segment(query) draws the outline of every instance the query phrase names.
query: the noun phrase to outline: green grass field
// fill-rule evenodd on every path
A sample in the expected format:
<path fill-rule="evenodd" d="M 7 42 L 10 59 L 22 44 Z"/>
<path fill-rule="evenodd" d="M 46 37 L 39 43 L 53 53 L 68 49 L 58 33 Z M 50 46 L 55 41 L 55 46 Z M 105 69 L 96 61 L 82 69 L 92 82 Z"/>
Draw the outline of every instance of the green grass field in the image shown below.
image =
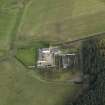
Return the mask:
<path fill-rule="evenodd" d="M 28 1 L 26 0 L 19 0 L 21 1 L 13 0 L 7 0 L 9 1 L 4 0 L 0 0 L 0 56 L 2 56 L 7 53 L 8 53 L 8 50 L 12 47 L 15 40 L 15 39 L 19 25 L 20 25 L 21 20 L 24 10 L 24 8 L 26 4 Z"/>
<path fill-rule="evenodd" d="M 0 66 L 0 100 L 0 104 L 3 105 L 64 105 L 65 102 L 72 99 L 74 95 L 76 95 L 78 91 L 79 87 L 80 86 L 73 85 L 69 83 L 66 84 L 62 83 L 51 83 L 43 82 L 37 79 L 36 76 L 35 72 L 27 70 L 17 61 L 15 59 L 11 59 L 1 63 Z"/>
<path fill-rule="evenodd" d="M 33 46 L 32 48 L 28 48 L 24 49 L 26 48 L 18 49 L 16 56 L 17 59 L 26 66 L 28 67 L 29 66 L 35 65 L 35 60 L 36 56 L 37 56 L 35 52 L 35 48 Z"/>
<path fill-rule="evenodd" d="M 81 70 L 73 69 L 68 69 L 70 70 L 60 71 L 62 72 L 56 71 L 54 73 L 53 69 L 51 72 L 50 70 L 48 71 L 44 70 L 46 71 L 37 71 L 38 74 L 41 79 L 52 82 L 52 81 L 59 82 L 65 82 L 73 80 L 78 77 L 80 77 L 81 72 L 79 71 Z"/>
<path fill-rule="evenodd" d="M 35 40 L 41 40 L 49 41 L 53 43 L 57 42 L 68 41 L 79 38 L 89 36 L 89 35 L 94 33 L 101 32 L 105 31 L 105 2 L 102 0 L 86 0 L 88 1 L 80 0 L 76 1 L 72 0 L 50 0 L 38 0 L 40 1 L 35 0 L 31 0 L 29 4 L 26 8 L 22 20 L 18 33 L 18 41 L 25 43 L 30 40 L 30 41 Z"/>

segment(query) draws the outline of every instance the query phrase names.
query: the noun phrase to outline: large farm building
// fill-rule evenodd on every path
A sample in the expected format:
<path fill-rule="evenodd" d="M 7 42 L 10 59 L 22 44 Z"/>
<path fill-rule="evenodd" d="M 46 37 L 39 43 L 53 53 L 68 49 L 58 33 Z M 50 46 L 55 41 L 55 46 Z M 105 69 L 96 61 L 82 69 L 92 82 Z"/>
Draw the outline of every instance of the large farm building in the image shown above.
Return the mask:
<path fill-rule="evenodd" d="M 58 67 L 64 69 L 72 68 L 78 65 L 79 57 L 77 53 L 62 53 L 64 52 L 60 50 L 59 47 L 48 47 L 50 48 L 46 48 L 38 49 L 38 55 L 39 53 L 37 64 L 37 68 L 52 68 L 56 67 L 57 68 Z"/>

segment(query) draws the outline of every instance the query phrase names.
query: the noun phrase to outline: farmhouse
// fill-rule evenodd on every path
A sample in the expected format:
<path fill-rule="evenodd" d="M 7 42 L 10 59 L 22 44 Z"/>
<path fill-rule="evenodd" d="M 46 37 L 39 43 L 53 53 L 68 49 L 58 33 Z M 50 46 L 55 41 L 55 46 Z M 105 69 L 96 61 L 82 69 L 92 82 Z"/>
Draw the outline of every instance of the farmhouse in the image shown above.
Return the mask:
<path fill-rule="evenodd" d="M 64 69 L 71 68 L 77 64 L 78 64 L 78 57 L 76 53 L 71 53 L 67 54 L 69 53 L 64 53 L 57 47 L 48 47 L 50 48 L 46 48 L 38 49 L 38 55 L 39 53 L 37 64 L 37 68 L 44 68 L 57 67 L 55 68 L 59 67 Z"/>
<path fill-rule="evenodd" d="M 40 68 L 50 67 L 54 67 L 55 65 L 55 60 L 54 59 L 55 55 L 60 53 L 59 49 L 55 47 L 54 48 L 50 47 L 51 48 L 45 48 L 39 49 L 38 53 L 39 53 L 37 64 L 37 67 Z"/>

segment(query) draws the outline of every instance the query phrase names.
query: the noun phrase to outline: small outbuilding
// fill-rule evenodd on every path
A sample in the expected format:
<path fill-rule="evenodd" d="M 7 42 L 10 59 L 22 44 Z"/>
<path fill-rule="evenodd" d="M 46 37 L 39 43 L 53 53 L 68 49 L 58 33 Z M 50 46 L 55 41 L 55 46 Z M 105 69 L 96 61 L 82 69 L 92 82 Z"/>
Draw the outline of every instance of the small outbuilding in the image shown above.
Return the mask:
<path fill-rule="evenodd" d="M 55 66 L 54 59 L 54 55 L 60 53 L 58 49 L 59 48 L 53 47 L 54 48 L 51 47 L 49 48 L 45 48 L 39 49 L 38 53 L 39 51 L 39 54 L 37 63 L 37 67 L 40 68 L 50 67 L 54 67 Z"/>

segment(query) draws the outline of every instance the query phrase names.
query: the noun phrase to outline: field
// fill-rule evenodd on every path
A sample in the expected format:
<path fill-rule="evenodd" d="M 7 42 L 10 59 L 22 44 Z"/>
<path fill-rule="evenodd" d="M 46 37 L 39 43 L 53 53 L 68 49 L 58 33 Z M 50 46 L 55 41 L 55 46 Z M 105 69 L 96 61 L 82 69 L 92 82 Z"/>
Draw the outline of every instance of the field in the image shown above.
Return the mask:
<path fill-rule="evenodd" d="M 66 83 L 67 84 L 59 83 L 49 83 L 40 79 L 38 74 L 34 71 L 30 70 L 28 70 L 19 62 L 15 59 L 14 55 L 14 51 L 21 52 L 18 50 L 10 50 L 13 49 L 17 49 L 26 46 L 26 48 L 29 44 L 32 49 L 31 45 L 32 47 L 34 45 L 38 47 L 40 46 L 35 42 L 40 41 L 42 41 L 47 42 L 53 44 L 61 42 L 69 41 L 83 37 L 85 37 L 89 36 L 94 33 L 100 32 L 104 32 L 105 30 L 105 1 L 103 0 L 67 0 L 30 0 L 28 3 L 28 0 L 0 0 L 0 56 L 4 56 L 5 57 L 6 52 L 8 56 L 3 62 L 1 58 L 0 59 L 0 105 L 65 105 L 65 103 L 73 99 L 76 94 L 77 94 L 79 89 L 80 89 L 80 86 Z M 29 53 L 34 50 L 30 49 L 28 53 L 26 49 L 24 53 L 19 53 L 19 57 L 23 57 L 27 64 L 29 64 L 33 62 L 33 55 L 29 55 L 31 54 Z"/>
<path fill-rule="evenodd" d="M 72 0 L 67 1 L 63 0 L 50 0 L 52 1 L 46 0 L 41 0 L 37 1 L 35 0 L 31 0 L 28 6 L 26 7 L 18 33 L 18 39 L 19 45 L 21 41 L 22 43 L 20 44 L 28 43 L 33 40 L 42 40 L 49 41 L 50 43 L 70 41 L 70 40 L 77 39 L 81 37 L 85 37 L 90 35 L 91 34 L 105 31 L 105 19 L 104 21 L 105 13 L 105 4 L 104 0 L 86 0 L 88 1 L 80 0 L 76 1 Z"/>
<path fill-rule="evenodd" d="M 16 58 L 22 63 L 26 66 L 30 66 L 35 65 L 35 60 L 36 56 L 35 52 L 35 48 L 30 48 L 26 49 L 20 49 L 17 51 Z"/>
<path fill-rule="evenodd" d="M 9 60 L 5 61 L 0 64 L 0 99 L 0 104 L 5 105 L 65 105 L 63 104 L 67 101 L 69 101 L 72 99 L 69 97 L 72 97 L 77 94 L 79 87 L 80 86 L 76 86 L 69 83 L 66 84 L 62 83 L 50 83 L 44 82 L 38 79 L 37 78 L 35 72 L 33 71 L 26 70 L 19 62 L 14 59 Z"/>
<path fill-rule="evenodd" d="M 49 44 L 45 42 L 36 42 L 38 43 L 34 43 L 33 46 L 31 43 L 31 47 L 29 44 L 29 46 L 25 46 L 22 48 L 18 48 L 16 54 L 16 58 L 22 63 L 24 64 L 22 65 L 29 67 L 27 66 L 31 66 L 36 65 L 38 53 L 38 49 L 41 48 L 46 47 L 44 48 L 49 47 Z"/>
<path fill-rule="evenodd" d="M 6 55 L 4 54 L 8 54 L 8 51 L 13 47 L 13 43 L 14 43 L 17 31 L 20 24 L 22 15 L 24 10 L 25 3 L 24 0 L 19 1 L 15 0 L 7 0 L 9 1 L 0 0 L 0 57 Z"/>
<path fill-rule="evenodd" d="M 9 46 L 11 38 L 11 34 L 13 30 L 13 28 L 15 24 L 18 11 L 18 9 L 11 9 L 12 7 L 7 4 L 11 1 L 7 0 L 9 1 L 3 3 L 2 4 L 0 0 L 0 57 L 3 53 L 4 52 L 8 50 L 10 46 Z"/>

